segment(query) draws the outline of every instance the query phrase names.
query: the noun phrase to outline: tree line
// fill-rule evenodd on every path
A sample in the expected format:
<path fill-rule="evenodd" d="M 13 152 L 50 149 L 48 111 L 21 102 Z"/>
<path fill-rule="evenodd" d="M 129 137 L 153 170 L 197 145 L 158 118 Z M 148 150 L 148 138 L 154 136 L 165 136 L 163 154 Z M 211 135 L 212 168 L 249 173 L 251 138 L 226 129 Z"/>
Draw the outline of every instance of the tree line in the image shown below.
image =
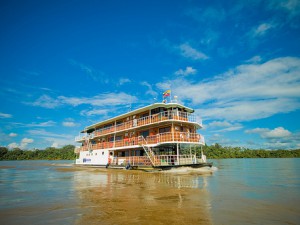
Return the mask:
<path fill-rule="evenodd" d="M 76 154 L 74 152 L 75 145 L 67 145 L 61 148 L 59 148 L 49 147 L 43 150 L 36 149 L 34 150 L 22 150 L 18 148 L 15 148 L 11 150 L 5 147 L 0 147 L 0 160 L 73 160 L 76 158 Z"/>
<path fill-rule="evenodd" d="M 233 158 L 299 158 L 300 156 L 300 149 L 294 150 L 282 150 L 280 149 L 276 150 L 252 149 L 237 147 L 223 147 L 219 144 L 213 144 L 215 145 L 208 146 L 206 145 L 202 148 L 206 156 L 211 159 Z"/>
<path fill-rule="evenodd" d="M 257 150 L 250 149 L 238 147 L 224 147 L 219 144 L 209 145 L 205 145 L 202 149 L 207 157 L 207 158 L 212 159 L 237 158 L 300 158 L 300 149 L 294 150 L 265 150 L 261 149 Z M 22 150 L 18 148 L 15 148 L 11 150 L 5 147 L 0 147 L 0 160 L 73 160 L 76 158 L 76 154 L 74 153 L 75 145 L 67 145 L 61 148 L 49 147 L 43 150 L 36 149 L 34 150 Z M 199 156 L 200 150 L 198 147 L 197 152 Z"/>

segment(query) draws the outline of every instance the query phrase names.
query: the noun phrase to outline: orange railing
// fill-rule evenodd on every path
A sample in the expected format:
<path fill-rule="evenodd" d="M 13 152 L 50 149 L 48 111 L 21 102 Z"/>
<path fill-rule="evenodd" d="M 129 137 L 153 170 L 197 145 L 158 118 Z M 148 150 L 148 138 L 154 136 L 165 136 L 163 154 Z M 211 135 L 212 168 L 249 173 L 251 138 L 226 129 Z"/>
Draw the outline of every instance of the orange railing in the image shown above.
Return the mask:
<path fill-rule="evenodd" d="M 146 137 L 145 139 L 147 145 L 163 143 L 177 142 L 182 143 L 201 143 L 202 141 L 202 137 L 201 135 L 196 133 L 180 132 L 170 133 L 172 132 L 166 132 L 168 133 L 163 133 Z M 91 141 L 87 146 L 81 146 L 80 151 L 92 150 L 101 149 L 114 148 L 118 148 L 132 146 L 138 146 L 145 145 L 145 142 L 141 135 L 140 137 L 125 138 L 125 139 L 114 141 L 116 142 L 101 142 L 93 144 Z"/>
<path fill-rule="evenodd" d="M 192 122 L 196 122 L 196 118 L 195 115 L 189 114 L 191 113 L 176 111 L 165 111 L 167 112 L 163 112 L 149 116 L 144 117 L 137 119 L 135 119 L 105 128 L 99 129 L 88 135 L 79 136 L 75 138 L 75 141 L 82 141 L 91 138 L 112 133 L 119 131 L 123 131 L 131 128 L 135 128 L 143 126 L 160 122 L 168 120 L 174 120 Z M 201 120 L 197 122 L 201 124 L 203 124 Z"/>
<path fill-rule="evenodd" d="M 162 166 L 183 165 L 187 165 L 194 164 L 199 162 L 199 159 L 195 157 L 197 156 L 195 155 L 155 155 L 155 162 L 153 166 Z M 125 157 L 114 157 L 111 164 L 114 165 L 120 165 L 125 166 L 129 163 L 132 166 L 151 166 L 152 164 L 150 160 L 147 156 L 129 156 Z"/>
<path fill-rule="evenodd" d="M 148 157 L 146 156 L 129 156 L 125 157 L 114 157 L 111 164 L 114 165 L 119 165 L 126 166 L 128 163 L 133 166 L 142 166 L 140 165 L 150 166 L 152 165 Z"/>

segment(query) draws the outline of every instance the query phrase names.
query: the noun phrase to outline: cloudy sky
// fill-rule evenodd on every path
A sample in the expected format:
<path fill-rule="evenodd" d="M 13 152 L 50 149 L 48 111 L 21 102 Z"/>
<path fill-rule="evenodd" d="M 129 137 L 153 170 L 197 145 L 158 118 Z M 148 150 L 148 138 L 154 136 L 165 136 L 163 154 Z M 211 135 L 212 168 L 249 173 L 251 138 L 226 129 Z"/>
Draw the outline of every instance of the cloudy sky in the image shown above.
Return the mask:
<path fill-rule="evenodd" d="M 6 0 L 0 2 L 0 101 L 0 145 L 25 149 L 56 147 L 74 143 L 74 139 L 85 126 L 152 103 L 162 101 L 162 93 L 169 88 L 181 103 L 196 110 L 196 114 L 203 119 L 204 128 L 200 132 L 205 136 L 207 145 L 217 143 L 227 146 L 238 146 L 250 148 L 283 149 L 291 149 L 300 148 L 300 0 L 205 1 L 154 0 L 148 1 L 109 1 L 79 0 L 68 1 Z"/>

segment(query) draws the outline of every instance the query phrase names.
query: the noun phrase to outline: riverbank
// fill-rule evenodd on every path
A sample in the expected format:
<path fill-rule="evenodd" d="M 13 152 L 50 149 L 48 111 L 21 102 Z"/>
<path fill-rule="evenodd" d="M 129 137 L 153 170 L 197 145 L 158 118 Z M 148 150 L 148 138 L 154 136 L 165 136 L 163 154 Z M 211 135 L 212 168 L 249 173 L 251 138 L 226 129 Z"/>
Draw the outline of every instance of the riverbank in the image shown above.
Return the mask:
<path fill-rule="evenodd" d="M 223 147 L 218 144 L 208 146 L 207 145 L 203 147 L 203 150 L 208 159 L 215 159 L 238 158 L 300 158 L 300 149 L 294 150 L 262 150 L 248 149 L 237 147 Z M 50 147 L 43 150 L 37 150 L 39 149 L 31 150 L 26 150 L 16 149 L 10 150 L 5 147 L 0 147 L 0 161 L 3 160 L 76 160 L 76 155 L 74 151 L 75 146 L 71 145 L 67 145 L 61 148 L 56 148 Z M 199 148 L 192 151 L 196 154 L 201 156 L 201 149 Z"/>

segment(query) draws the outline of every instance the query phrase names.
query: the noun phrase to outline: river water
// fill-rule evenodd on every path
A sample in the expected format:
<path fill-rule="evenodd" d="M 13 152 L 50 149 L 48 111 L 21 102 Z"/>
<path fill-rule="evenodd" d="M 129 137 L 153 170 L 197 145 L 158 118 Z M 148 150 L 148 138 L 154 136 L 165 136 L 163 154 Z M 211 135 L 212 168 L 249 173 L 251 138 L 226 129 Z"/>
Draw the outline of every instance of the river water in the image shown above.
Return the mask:
<path fill-rule="evenodd" d="M 220 224 L 300 224 L 300 159 L 224 159 L 222 160 L 213 160 L 214 166 L 212 170 L 201 169 L 192 171 L 184 169 L 166 172 L 155 172 L 116 170 L 109 170 L 97 168 L 80 168 L 73 166 L 72 161 L 0 161 L 0 224 L 79 224 Z"/>

